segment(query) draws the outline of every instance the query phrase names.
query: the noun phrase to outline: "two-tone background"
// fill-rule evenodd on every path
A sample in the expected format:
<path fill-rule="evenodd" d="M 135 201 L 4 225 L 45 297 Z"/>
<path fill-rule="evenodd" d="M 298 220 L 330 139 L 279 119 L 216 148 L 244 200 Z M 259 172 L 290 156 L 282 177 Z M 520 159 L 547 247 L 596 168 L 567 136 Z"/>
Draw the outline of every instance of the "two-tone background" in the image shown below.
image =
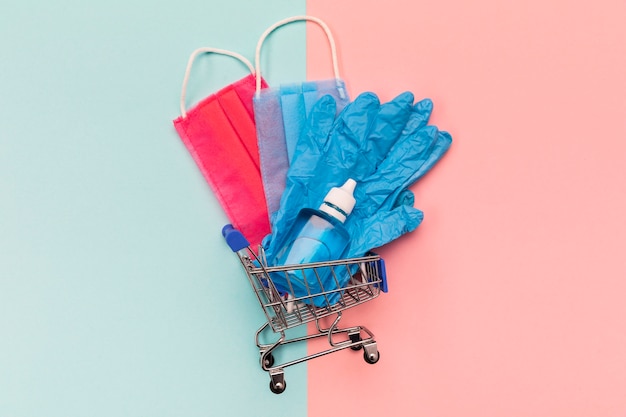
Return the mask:
<path fill-rule="evenodd" d="M 0 9 L 0 416 L 332 416 L 622 416 L 626 415 L 626 38 L 624 1 L 606 0 L 585 4 L 558 0 L 514 2 L 482 1 L 255 1 L 99 2 L 25 0 L 3 4 Z M 223 242 L 219 230 L 227 220 L 173 128 L 187 56 L 198 46 L 232 49 L 252 59 L 257 39 L 266 27 L 287 16 L 306 13 L 325 19 L 336 37 L 342 74 L 352 95 L 373 90 L 385 101 L 406 90 L 435 101 L 433 122 L 452 133 L 455 141 L 448 155 L 413 191 L 426 219 L 417 231 L 380 250 L 387 262 L 391 293 L 345 313 L 347 323 L 364 324 L 376 333 L 382 360 L 372 367 L 350 350 L 287 369 L 288 390 L 278 397 L 269 391 L 267 374 L 260 370 L 253 335 L 264 319 L 234 255 Z M 270 84 L 332 76 L 326 41 L 319 29 L 299 22 L 274 33 L 264 49 L 264 74 Z M 189 104 L 246 74 L 243 66 L 226 58 L 202 57 L 194 68 L 188 94 Z"/>

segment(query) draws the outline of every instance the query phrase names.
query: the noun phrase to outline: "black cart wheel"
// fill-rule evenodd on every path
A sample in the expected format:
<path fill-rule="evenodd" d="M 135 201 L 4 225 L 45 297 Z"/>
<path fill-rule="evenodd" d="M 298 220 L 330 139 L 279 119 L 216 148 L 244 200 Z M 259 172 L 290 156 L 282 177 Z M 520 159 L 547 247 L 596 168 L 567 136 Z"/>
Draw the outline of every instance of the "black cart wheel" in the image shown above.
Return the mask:
<path fill-rule="evenodd" d="M 368 354 L 367 352 L 364 352 L 364 359 L 367 363 L 372 364 L 374 364 L 378 362 L 380 358 L 380 354 L 377 350 L 375 353 Z"/>
<path fill-rule="evenodd" d="M 276 394 L 280 394 L 284 392 L 286 388 L 286 381 L 282 380 L 284 381 L 275 383 L 271 380 L 269 386 L 271 391 Z"/>

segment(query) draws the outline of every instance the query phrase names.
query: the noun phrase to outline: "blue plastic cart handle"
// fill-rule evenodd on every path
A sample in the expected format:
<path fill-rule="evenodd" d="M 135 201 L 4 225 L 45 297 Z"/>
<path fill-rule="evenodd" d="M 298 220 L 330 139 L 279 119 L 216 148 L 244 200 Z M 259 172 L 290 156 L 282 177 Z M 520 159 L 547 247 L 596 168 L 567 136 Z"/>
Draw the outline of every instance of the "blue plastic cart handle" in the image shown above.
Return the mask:
<path fill-rule="evenodd" d="M 381 257 L 377 262 L 379 269 L 380 273 L 381 285 L 381 290 L 385 293 L 389 292 L 388 291 L 388 286 L 387 281 L 385 263 L 384 261 Z"/>
<path fill-rule="evenodd" d="M 388 291 L 388 286 L 386 274 L 386 270 L 385 263 L 383 258 L 380 258 L 376 261 L 375 261 L 377 268 L 379 272 L 379 277 L 381 281 L 380 284 L 374 284 L 375 287 L 380 287 L 380 289 L 385 293 L 389 292 Z M 365 255 L 377 255 L 377 254 L 373 252 L 369 252 Z"/>
<path fill-rule="evenodd" d="M 227 224 L 222 228 L 222 233 L 227 243 L 233 252 L 237 252 L 244 249 L 250 245 L 246 238 L 244 237 L 242 233 L 235 229 L 231 224 Z"/>

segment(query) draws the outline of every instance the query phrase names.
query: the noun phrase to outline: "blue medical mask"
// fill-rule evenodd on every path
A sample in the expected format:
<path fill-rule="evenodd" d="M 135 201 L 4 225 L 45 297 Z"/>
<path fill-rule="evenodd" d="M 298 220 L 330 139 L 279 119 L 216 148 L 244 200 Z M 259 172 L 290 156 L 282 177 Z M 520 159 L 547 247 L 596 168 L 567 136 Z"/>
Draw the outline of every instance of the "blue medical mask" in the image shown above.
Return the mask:
<path fill-rule="evenodd" d="M 301 132 L 306 124 L 306 120 L 314 104 L 324 95 L 332 95 L 337 103 L 337 112 L 340 112 L 349 101 L 344 81 L 339 77 L 336 49 L 334 39 L 327 25 L 319 19 L 311 16 L 295 16 L 280 21 L 268 28 L 259 39 L 257 46 L 255 60 L 257 82 L 255 95 L 253 99 L 262 178 L 268 209 L 270 216 L 278 210 L 282 194 L 285 188 L 287 170 Z M 266 37 L 277 28 L 295 21 L 310 21 L 319 25 L 324 31 L 329 41 L 335 78 L 327 80 L 313 81 L 283 85 L 277 88 L 261 88 L 260 52 Z"/>

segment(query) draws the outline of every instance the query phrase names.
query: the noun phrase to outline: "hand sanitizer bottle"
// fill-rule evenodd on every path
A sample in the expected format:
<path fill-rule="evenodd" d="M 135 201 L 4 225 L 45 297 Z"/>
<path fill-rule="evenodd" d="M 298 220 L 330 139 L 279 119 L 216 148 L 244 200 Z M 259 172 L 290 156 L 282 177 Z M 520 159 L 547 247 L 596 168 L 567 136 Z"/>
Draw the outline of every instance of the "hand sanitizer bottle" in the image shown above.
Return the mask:
<path fill-rule="evenodd" d="M 349 242 L 350 236 L 343 224 L 354 207 L 356 201 L 353 194 L 357 181 L 349 179 L 340 187 L 333 187 L 328 193 L 318 210 L 307 208 L 300 211 L 288 235 L 287 244 L 277 255 L 277 265 L 292 265 L 333 260 L 339 259 Z M 300 297 L 331 290 L 336 289 L 337 285 L 331 273 L 329 268 L 318 269 L 317 274 L 310 270 L 295 269 L 288 271 L 289 277 L 295 296 Z M 325 304 L 326 297 L 322 296 L 313 297 L 314 304 L 319 306 Z"/>

